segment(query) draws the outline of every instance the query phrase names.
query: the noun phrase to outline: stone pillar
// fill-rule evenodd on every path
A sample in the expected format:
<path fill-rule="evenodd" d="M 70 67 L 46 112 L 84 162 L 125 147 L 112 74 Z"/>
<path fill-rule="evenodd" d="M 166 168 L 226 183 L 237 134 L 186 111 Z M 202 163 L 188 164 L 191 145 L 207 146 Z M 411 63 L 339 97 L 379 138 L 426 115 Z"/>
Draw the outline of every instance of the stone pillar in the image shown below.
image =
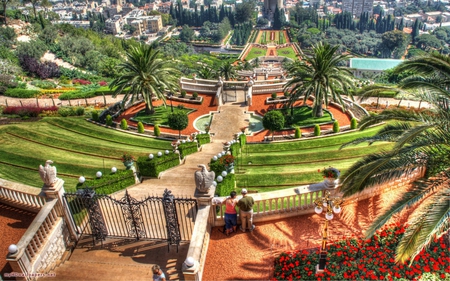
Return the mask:
<path fill-rule="evenodd" d="M 42 187 L 42 191 L 40 196 L 45 197 L 51 199 L 57 199 L 58 201 L 56 208 L 58 215 L 64 219 L 69 230 L 71 240 L 76 242 L 77 238 L 76 227 L 72 220 L 70 211 L 67 207 L 64 202 L 64 198 L 63 197 L 65 192 L 64 187 L 64 181 L 58 178 L 54 185 L 50 187 L 45 185 Z"/>

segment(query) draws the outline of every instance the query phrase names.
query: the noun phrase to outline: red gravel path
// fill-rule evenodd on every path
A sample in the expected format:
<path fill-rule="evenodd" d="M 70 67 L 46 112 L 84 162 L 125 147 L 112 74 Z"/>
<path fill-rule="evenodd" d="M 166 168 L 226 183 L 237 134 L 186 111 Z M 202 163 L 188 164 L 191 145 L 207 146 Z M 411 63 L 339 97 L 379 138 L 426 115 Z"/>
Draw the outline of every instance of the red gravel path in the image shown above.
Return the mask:
<path fill-rule="evenodd" d="M 0 203 L 0 269 L 0 273 L 1 277 L 4 277 L 4 274 L 12 272 L 12 269 L 6 259 L 8 253 L 8 249 L 9 245 L 18 243 L 22 236 L 30 225 L 36 215 L 33 213 L 18 209 Z M 6 280 L 10 280 L 5 278 L 4 278 Z"/>

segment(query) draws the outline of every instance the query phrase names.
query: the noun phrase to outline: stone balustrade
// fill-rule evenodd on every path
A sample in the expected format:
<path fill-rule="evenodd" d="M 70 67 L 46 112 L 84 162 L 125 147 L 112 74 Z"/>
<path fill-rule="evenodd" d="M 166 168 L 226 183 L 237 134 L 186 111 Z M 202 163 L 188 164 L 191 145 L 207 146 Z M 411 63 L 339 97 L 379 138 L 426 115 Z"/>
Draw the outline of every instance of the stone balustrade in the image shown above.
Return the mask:
<path fill-rule="evenodd" d="M 37 213 L 44 205 L 46 201 L 44 197 L 39 196 L 41 189 L 5 180 L 0 178 L 0 202 L 22 209 Z"/>

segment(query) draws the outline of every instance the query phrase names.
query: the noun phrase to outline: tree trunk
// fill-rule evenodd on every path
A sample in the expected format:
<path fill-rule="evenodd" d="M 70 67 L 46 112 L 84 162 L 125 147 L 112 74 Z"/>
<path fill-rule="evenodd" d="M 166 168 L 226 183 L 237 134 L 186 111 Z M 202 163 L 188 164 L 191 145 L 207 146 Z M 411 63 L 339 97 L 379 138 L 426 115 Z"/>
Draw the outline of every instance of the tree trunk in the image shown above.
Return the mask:
<path fill-rule="evenodd" d="M 147 103 L 145 106 L 145 111 L 146 115 L 150 115 L 153 114 L 154 111 L 150 109 L 149 105 Z"/>
<path fill-rule="evenodd" d="M 313 116 L 316 117 L 322 117 L 323 115 L 323 109 L 322 104 L 319 104 L 315 106 L 313 110 Z"/>

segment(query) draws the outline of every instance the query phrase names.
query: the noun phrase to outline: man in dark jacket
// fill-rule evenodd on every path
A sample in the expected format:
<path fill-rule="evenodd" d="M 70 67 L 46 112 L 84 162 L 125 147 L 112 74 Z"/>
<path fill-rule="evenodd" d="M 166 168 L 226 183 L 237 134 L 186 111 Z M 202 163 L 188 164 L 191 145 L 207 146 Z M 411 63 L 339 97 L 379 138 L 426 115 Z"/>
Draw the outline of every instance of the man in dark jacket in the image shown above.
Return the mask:
<path fill-rule="evenodd" d="M 242 232 L 245 232 L 247 228 L 250 232 L 254 230 L 255 229 L 255 225 L 253 225 L 253 209 L 254 201 L 253 197 L 249 196 L 247 196 L 247 190 L 242 188 L 241 193 L 243 197 L 238 201 L 238 206 L 240 210 L 240 216 L 241 222 L 242 224 L 240 228 Z"/>

